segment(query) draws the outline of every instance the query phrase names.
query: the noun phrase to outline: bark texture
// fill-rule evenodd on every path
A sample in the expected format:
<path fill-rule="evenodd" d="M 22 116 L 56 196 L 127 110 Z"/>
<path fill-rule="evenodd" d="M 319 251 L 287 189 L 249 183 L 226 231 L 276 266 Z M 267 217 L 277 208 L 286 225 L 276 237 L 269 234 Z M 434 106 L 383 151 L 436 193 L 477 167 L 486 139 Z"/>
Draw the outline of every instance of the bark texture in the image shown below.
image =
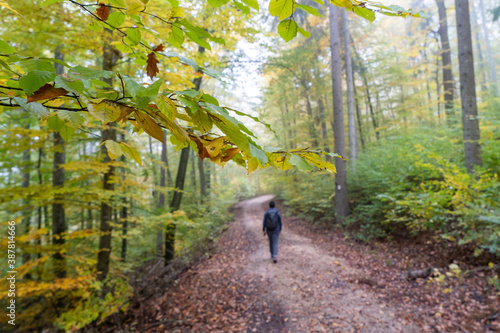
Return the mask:
<path fill-rule="evenodd" d="M 446 9 L 444 0 L 436 0 L 440 22 L 438 31 L 441 42 L 441 53 L 443 77 L 444 98 L 445 106 L 445 112 L 448 124 L 452 125 L 454 122 L 454 82 L 452 70 L 451 51 L 449 43 L 448 28 Z"/>
<path fill-rule="evenodd" d="M 462 117 L 463 133 L 465 153 L 465 162 L 468 173 L 473 173 L 475 166 L 482 165 L 481 148 L 479 142 L 480 136 L 477 107 L 475 85 L 475 80 L 473 56 L 469 10 L 469 4 L 468 0 L 455 0 L 457 29 L 459 56 L 460 80 L 460 88 L 462 107 Z"/>
<path fill-rule="evenodd" d="M 62 278 L 66 277 L 66 263 L 63 251 L 65 240 L 65 234 L 67 230 L 65 219 L 65 212 L 63 200 L 63 195 L 59 194 L 55 194 L 52 206 L 52 229 L 53 245 L 55 246 L 56 250 L 53 257 L 53 267 L 54 273 L 58 278 Z M 53 164 L 53 188 L 56 190 L 63 188 L 65 181 L 65 170 L 63 166 L 65 163 L 65 144 L 64 140 L 59 133 L 54 133 L 53 136 L 54 151 Z M 59 64 L 55 64 L 56 72 L 58 74 L 63 74 L 64 70 L 63 66 Z M 64 61 L 64 57 L 62 53 L 56 50 L 55 54 L 55 58 Z"/>
<path fill-rule="evenodd" d="M 328 3 L 330 12 L 329 16 L 330 30 L 331 68 L 334 117 L 334 141 L 335 153 L 345 157 L 345 137 L 344 128 L 343 105 L 342 95 L 340 45 L 340 39 L 338 19 L 338 7 Z M 336 157 L 335 162 L 337 172 L 335 176 L 335 211 L 338 218 L 349 216 L 349 208 L 347 187 L 346 174 L 346 161 Z"/>
<path fill-rule="evenodd" d="M 341 16 L 344 45 L 344 61 L 346 74 L 347 94 L 348 118 L 348 127 L 349 149 L 349 158 L 354 171 L 356 167 L 357 149 L 357 140 L 354 105 L 354 94 L 353 87 L 354 83 L 353 79 L 352 62 L 350 46 L 350 38 L 348 16 L 345 9 L 341 9 Z"/>

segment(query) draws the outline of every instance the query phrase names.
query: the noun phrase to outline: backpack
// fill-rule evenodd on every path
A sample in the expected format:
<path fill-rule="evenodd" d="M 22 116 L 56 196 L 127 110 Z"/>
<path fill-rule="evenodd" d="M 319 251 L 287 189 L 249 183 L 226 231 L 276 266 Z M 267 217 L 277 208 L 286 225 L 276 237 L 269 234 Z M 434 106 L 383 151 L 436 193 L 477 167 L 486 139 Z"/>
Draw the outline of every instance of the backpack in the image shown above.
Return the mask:
<path fill-rule="evenodd" d="M 278 227 L 279 221 L 278 211 L 276 210 L 271 210 L 270 212 L 269 210 L 266 220 L 266 228 L 270 230 L 274 230 Z"/>

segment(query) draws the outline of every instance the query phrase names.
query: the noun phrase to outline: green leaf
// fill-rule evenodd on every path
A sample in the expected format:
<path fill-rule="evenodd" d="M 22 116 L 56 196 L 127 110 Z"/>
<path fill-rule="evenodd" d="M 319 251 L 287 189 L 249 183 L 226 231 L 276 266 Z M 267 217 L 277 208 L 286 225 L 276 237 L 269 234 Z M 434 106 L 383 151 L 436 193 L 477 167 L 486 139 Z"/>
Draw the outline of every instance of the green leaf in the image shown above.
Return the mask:
<path fill-rule="evenodd" d="M 100 101 L 100 103 L 93 103 L 91 102 L 87 103 L 87 107 L 90 114 L 95 118 L 99 120 L 105 124 L 115 121 L 121 115 L 121 111 L 119 107 L 115 107 L 114 105 L 109 104 L 105 101 Z"/>
<path fill-rule="evenodd" d="M 187 35 L 189 39 L 200 46 L 204 47 L 206 49 L 211 50 L 211 46 L 210 45 L 206 40 L 199 36 L 194 32 L 190 31 L 185 31 L 186 37 Z"/>
<path fill-rule="evenodd" d="M 59 132 L 62 127 L 65 126 L 63 121 L 59 118 L 57 114 L 53 114 L 52 116 L 47 119 L 47 124 L 49 128 L 56 132 Z"/>
<path fill-rule="evenodd" d="M 176 111 L 176 107 L 174 103 L 168 98 L 162 95 L 160 95 L 155 101 L 155 103 L 159 109 L 169 120 L 173 121 L 175 118 Z"/>
<path fill-rule="evenodd" d="M 208 0 L 208 3 L 213 7 L 219 7 L 226 4 L 229 0 Z"/>
<path fill-rule="evenodd" d="M 60 87 L 65 89 L 68 91 L 73 92 L 79 94 L 81 94 L 85 88 L 83 82 L 79 80 L 74 80 L 66 79 L 61 76 L 57 76 L 54 81 L 55 82 L 57 87 Z"/>
<path fill-rule="evenodd" d="M 32 71 L 19 79 L 19 84 L 21 88 L 25 91 L 27 95 L 31 95 L 40 88 L 48 82 L 50 82 L 54 80 L 56 76 L 55 72 L 39 71 Z"/>
<path fill-rule="evenodd" d="M 314 170 L 314 168 L 309 164 L 301 157 L 292 153 L 290 156 L 289 163 L 295 166 L 296 166 L 299 171 L 304 172 L 309 172 Z"/>
<path fill-rule="evenodd" d="M 291 19 L 289 19 L 282 21 L 278 26 L 278 32 L 283 39 L 287 42 L 293 39 L 297 34 L 298 29 L 297 25 L 295 21 Z"/>
<path fill-rule="evenodd" d="M 122 13 L 118 11 L 115 11 L 110 14 L 107 20 L 107 24 L 108 23 L 115 28 L 119 28 L 123 23 L 125 19 L 125 15 Z"/>
<path fill-rule="evenodd" d="M 177 0 L 168 0 L 173 7 L 178 7 L 179 5 L 179 1 Z"/>
<path fill-rule="evenodd" d="M 59 133 L 64 140 L 67 141 L 74 135 L 75 131 L 75 129 L 71 127 L 64 124 L 62 128 L 59 131 Z"/>
<path fill-rule="evenodd" d="M 160 87 L 163 81 L 162 79 L 159 79 L 146 88 L 143 88 L 143 87 L 139 85 L 140 89 L 136 92 L 134 99 L 137 105 L 140 109 L 148 107 L 146 106 L 157 97 L 159 90 Z"/>
<path fill-rule="evenodd" d="M 97 79 L 93 79 L 92 81 L 91 79 L 92 84 L 96 87 L 100 87 L 111 88 L 111 86 L 107 83 L 103 81 Z"/>
<path fill-rule="evenodd" d="M 112 71 L 100 70 L 93 69 L 80 66 L 77 66 L 72 68 L 68 71 L 68 75 L 72 78 L 77 79 L 91 79 L 111 78 L 114 74 Z"/>
<path fill-rule="evenodd" d="M 269 11 L 272 16 L 278 16 L 279 20 L 282 20 L 288 17 L 293 14 L 294 8 L 294 4 L 293 0 L 271 0 L 269 4 Z"/>
<path fill-rule="evenodd" d="M 127 45 L 123 44 L 116 44 L 115 46 L 117 50 L 118 50 L 123 53 L 132 53 L 133 51 L 133 49 Z"/>
<path fill-rule="evenodd" d="M 139 29 L 137 28 L 129 28 L 128 30 L 127 28 L 126 34 L 129 39 L 132 43 L 132 45 L 136 45 L 140 43 L 141 39 L 141 34 Z"/>
<path fill-rule="evenodd" d="M 115 141 L 111 140 L 107 140 L 103 143 L 106 147 L 108 155 L 113 160 L 123 155 L 122 146 L 118 143 Z"/>
<path fill-rule="evenodd" d="M 318 9 L 315 8 L 307 5 L 297 4 L 296 7 L 301 9 L 313 15 L 320 17 L 322 17 L 323 16 L 319 13 Z"/>
<path fill-rule="evenodd" d="M 27 60 L 21 60 L 19 63 L 20 67 L 26 72 L 37 71 L 41 71 L 54 72 L 55 74 L 55 68 L 54 66 L 50 61 L 37 59 L 29 59 Z"/>
<path fill-rule="evenodd" d="M 185 64 L 191 66 L 196 72 L 199 68 L 199 67 L 197 63 L 193 60 L 185 57 L 175 52 L 164 52 L 163 54 L 167 57 L 175 57 L 179 59 L 179 61 Z"/>
<path fill-rule="evenodd" d="M 76 129 L 77 129 L 84 124 L 85 118 L 78 112 L 62 110 L 61 110 L 57 112 L 58 117 L 69 122 L 69 126 Z"/>
<path fill-rule="evenodd" d="M 239 2 L 235 0 L 234 1 L 234 5 L 238 8 L 246 15 L 250 14 L 250 8 Z"/>
<path fill-rule="evenodd" d="M 263 150 L 251 143 L 249 144 L 251 156 L 253 156 L 257 158 L 261 164 L 262 165 L 264 165 L 268 162 L 268 158 L 266 154 Z"/>
<path fill-rule="evenodd" d="M 191 99 L 185 97 L 177 96 L 177 99 L 184 105 L 189 108 L 193 111 L 198 111 L 199 109 L 199 107 L 197 103 L 192 101 Z"/>
<path fill-rule="evenodd" d="M 50 5 L 56 3 L 64 1 L 65 0 L 45 0 L 40 6 L 42 7 Z"/>
<path fill-rule="evenodd" d="M 258 11 L 259 11 L 259 5 L 257 0 L 241 0 L 242 2 Z"/>
<path fill-rule="evenodd" d="M 375 12 L 367 8 L 355 6 L 354 5 L 353 12 L 356 14 L 372 22 L 375 20 Z"/>
<path fill-rule="evenodd" d="M 201 99 L 209 103 L 213 104 L 217 106 L 219 106 L 219 101 L 218 103 L 217 99 L 212 96 L 208 94 L 203 94 L 201 97 Z"/>
<path fill-rule="evenodd" d="M 48 109 L 46 108 L 41 104 L 37 102 L 32 102 L 28 103 L 25 99 L 17 97 L 14 97 L 14 100 L 24 109 L 35 114 L 35 115 L 39 116 L 43 118 L 49 117 L 50 113 Z"/>
<path fill-rule="evenodd" d="M 1 40 L 0 41 L 0 53 L 5 54 L 11 54 L 15 52 L 15 49 L 5 42 Z"/>
<path fill-rule="evenodd" d="M 172 30 L 168 38 L 167 37 L 167 42 L 173 46 L 177 48 L 180 48 L 184 41 L 184 33 L 180 28 L 176 26 L 172 26 Z"/>
<path fill-rule="evenodd" d="M 142 166 L 142 160 L 140 155 L 137 150 L 133 147 L 127 144 L 122 142 L 121 144 L 120 142 L 121 149 L 125 155 L 127 157 L 134 160 L 136 162 L 140 165 Z"/>
<path fill-rule="evenodd" d="M 110 3 L 116 6 L 121 7 L 126 7 L 126 4 L 124 0 L 109 0 Z"/>
<path fill-rule="evenodd" d="M 310 32 L 307 31 L 300 27 L 296 28 L 298 29 L 297 31 L 302 35 L 307 38 L 309 38 L 311 36 Z"/>

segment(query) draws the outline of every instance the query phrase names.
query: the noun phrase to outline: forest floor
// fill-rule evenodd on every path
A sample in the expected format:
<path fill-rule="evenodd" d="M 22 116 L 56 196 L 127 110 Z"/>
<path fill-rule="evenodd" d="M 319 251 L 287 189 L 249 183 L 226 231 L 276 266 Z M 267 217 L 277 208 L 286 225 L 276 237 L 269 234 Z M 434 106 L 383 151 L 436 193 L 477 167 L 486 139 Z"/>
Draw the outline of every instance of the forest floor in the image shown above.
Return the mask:
<path fill-rule="evenodd" d="M 312 228 L 284 214 L 284 226 L 279 241 L 278 263 L 274 264 L 270 257 L 268 241 L 262 232 L 262 217 L 272 196 L 267 195 L 241 202 L 235 206 L 235 220 L 219 239 L 215 253 L 193 264 L 165 288 L 159 280 L 153 283 L 156 289 L 155 293 L 129 309 L 117 328 L 108 331 L 137 332 L 351 332 L 500 332 L 500 321 L 495 315 L 500 309 L 498 295 L 491 291 L 484 293 L 484 272 L 467 280 L 448 277 L 449 283 L 434 284 L 425 279 L 408 281 L 402 277 L 404 261 L 410 260 L 403 250 L 393 252 L 386 246 L 376 247 L 354 243 L 338 233 Z M 420 260 L 431 261 L 423 256 Z"/>

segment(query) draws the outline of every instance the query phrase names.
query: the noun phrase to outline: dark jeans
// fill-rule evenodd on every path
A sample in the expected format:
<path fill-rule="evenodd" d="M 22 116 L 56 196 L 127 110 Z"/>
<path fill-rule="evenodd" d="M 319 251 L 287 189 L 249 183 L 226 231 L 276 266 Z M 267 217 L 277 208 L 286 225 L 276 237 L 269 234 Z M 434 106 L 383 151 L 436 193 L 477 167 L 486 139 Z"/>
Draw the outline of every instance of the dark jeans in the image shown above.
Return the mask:
<path fill-rule="evenodd" d="M 278 251 L 278 239 L 280 231 L 277 228 L 276 230 L 270 231 L 268 230 L 267 232 L 269 240 L 270 250 L 273 259 L 277 259 Z"/>

